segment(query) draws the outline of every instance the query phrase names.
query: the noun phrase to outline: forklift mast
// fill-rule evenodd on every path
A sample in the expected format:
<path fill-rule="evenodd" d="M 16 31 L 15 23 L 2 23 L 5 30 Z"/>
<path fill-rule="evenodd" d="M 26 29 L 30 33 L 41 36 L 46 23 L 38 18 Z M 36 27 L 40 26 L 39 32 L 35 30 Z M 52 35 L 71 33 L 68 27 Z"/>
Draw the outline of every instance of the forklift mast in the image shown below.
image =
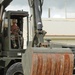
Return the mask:
<path fill-rule="evenodd" d="M 33 39 L 32 46 L 39 46 L 40 44 L 44 42 L 44 38 L 43 40 L 45 34 L 47 33 L 43 30 L 43 26 L 41 18 L 42 10 L 43 0 L 28 0 L 31 11 L 32 19 L 31 19 L 33 22 L 33 30 L 32 35 Z"/>

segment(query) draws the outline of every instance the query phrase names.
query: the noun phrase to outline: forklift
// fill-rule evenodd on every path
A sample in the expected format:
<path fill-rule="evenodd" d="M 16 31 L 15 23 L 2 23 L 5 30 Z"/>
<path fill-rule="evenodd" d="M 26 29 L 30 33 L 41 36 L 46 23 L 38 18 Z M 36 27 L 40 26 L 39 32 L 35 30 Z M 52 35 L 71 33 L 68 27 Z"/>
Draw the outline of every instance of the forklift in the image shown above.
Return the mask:
<path fill-rule="evenodd" d="M 42 7 L 43 3 L 44 0 L 28 0 L 29 5 L 31 10 L 31 20 L 32 24 L 31 24 L 33 27 L 32 37 L 32 41 L 29 41 L 29 32 L 28 28 L 29 30 L 28 22 L 29 24 L 28 19 L 28 12 L 22 11 L 8 11 L 4 13 L 4 9 L 9 5 L 12 0 L 3 0 L 3 1 L 0 6 L 0 40 L 1 38 L 0 43 L 0 72 L 1 72 L 0 74 L 5 75 L 51 75 L 49 74 L 54 75 L 60 75 L 62 72 L 62 75 L 72 75 L 74 67 L 74 55 L 73 51 L 69 48 L 57 48 L 57 47 L 55 48 L 48 46 L 50 44 L 45 44 L 44 39 L 44 37 L 46 33 L 47 32 L 43 30 L 43 26 L 41 18 L 42 11 Z M 23 20 L 26 16 L 27 20 L 27 40 L 28 38 L 27 43 L 27 50 L 23 49 L 23 23 L 24 25 Z M 12 27 L 12 23 L 11 22 L 14 18 L 17 22 L 17 25 L 19 29 L 17 40 L 14 39 L 15 36 L 11 34 Z M 16 46 L 13 45 L 16 44 Z M 22 59 L 22 63 L 21 61 Z M 15 40 L 12 40 L 13 39 Z"/>

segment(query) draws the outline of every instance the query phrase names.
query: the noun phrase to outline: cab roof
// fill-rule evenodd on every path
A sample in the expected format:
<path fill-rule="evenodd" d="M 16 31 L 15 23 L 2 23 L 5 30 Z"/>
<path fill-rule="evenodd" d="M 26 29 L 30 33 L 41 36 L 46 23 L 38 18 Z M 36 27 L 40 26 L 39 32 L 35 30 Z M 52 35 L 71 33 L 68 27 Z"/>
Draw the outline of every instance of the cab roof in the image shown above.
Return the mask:
<path fill-rule="evenodd" d="M 27 11 L 6 11 L 6 17 L 10 16 L 9 15 L 14 18 L 19 17 L 27 17 L 29 15 Z"/>

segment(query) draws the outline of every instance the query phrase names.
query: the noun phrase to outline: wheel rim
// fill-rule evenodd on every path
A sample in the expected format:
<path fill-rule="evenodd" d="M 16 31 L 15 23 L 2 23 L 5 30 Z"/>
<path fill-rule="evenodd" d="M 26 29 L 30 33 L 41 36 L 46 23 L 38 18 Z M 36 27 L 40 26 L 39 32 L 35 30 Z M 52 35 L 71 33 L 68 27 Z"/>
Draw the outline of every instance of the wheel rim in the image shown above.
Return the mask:
<path fill-rule="evenodd" d="M 16 74 L 12 74 L 15 75 L 23 75 L 23 73 L 19 72 L 14 73 Z"/>

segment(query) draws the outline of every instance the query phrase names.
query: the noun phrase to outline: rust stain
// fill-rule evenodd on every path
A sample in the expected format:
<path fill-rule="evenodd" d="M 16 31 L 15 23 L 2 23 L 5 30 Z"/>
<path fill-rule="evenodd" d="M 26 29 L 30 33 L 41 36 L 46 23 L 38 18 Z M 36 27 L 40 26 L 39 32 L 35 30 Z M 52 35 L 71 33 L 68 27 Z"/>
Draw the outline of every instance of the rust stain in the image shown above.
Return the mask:
<path fill-rule="evenodd" d="M 42 75 L 42 71 L 43 59 L 41 54 L 39 54 L 37 55 L 38 59 L 38 66 L 37 75 Z"/>
<path fill-rule="evenodd" d="M 61 53 L 60 60 L 60 68 L 59 75 L 63 75 L 64 69 L 64 57 Z"/>
<path fill-rule="evenodd" d="M 31 69 L 32 73 L 31 75 L 72 75 L 73 73 L 73 68 L 74 60 L 74 56 L 75 55 L 66 53 L 62 54 L 48 54 L 38 53 L 34 53 L 33 56 L 32 60 L 33 59 L 32 67 L 32 71 Z"/>
<path fill-rule="evenodd" d="M 73 75 L 73 71 L 74 65 L 73 67 L 74 63 L 74 55 L 72 54 L 69 55 L 70 59 L 70 63 L 69 68 L 70 66 L 69 71 L 69 75 Z"/>

